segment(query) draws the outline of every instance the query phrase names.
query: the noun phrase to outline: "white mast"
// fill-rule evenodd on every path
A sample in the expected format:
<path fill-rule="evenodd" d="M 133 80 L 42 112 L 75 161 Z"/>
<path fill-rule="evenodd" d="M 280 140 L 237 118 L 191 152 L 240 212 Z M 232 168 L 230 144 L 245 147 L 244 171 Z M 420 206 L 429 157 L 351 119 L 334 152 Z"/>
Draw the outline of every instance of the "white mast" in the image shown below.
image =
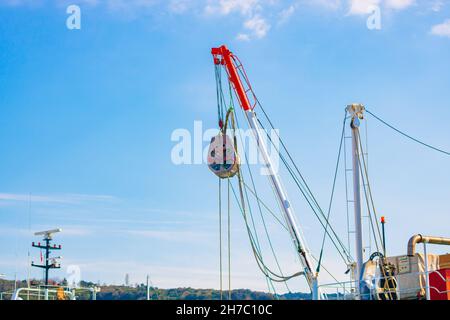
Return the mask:
<path fill-rule="evenodd" d="M 357 289 L 357 293 L 360 294 L 360 280 L 363 262 L 363 251 L 362 224 L 361 205 L 360 182 L 360 162 L 359 133 L 360 119 L 363 119 L 364 105 L 360 104 L 352 104 L 347 107 L 347 110 L 351 117 L 351 122 L 350 124 L 352 132 L 352 151 L 353 173 L 354 214 L 355 216 L 355 240 L 356 262 L 356 269 L 355 273 Z"/>

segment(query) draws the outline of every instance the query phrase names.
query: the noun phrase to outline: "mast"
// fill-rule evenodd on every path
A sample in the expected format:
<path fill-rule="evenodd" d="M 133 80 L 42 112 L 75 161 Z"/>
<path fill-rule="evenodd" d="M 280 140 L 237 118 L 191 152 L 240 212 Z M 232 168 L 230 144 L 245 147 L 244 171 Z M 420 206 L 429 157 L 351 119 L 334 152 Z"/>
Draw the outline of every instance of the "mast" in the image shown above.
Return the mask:
<path fill-rule="evenodd" d="M 359 147 L 359 133 L 360 119 L 363 119 L 363 113 L 365 109 L 364 105 L 360 104 L 347 105 L 347 111 L 351 117 L 350 125 L 352 134 L 352 146 L 353 178 L 354 207 L 355 225 L 355 240 L 356 262 L 356 270 L 355 274 L 357 287 L 357 293 L 360 293 L 360 280 L 363 262 L 363 244 L 362 225 L 361 202 L 360 170 L 360 155 L 361 151 Z"/>
<path fill-rule="evenodd" d="M 61 245 L 55 245 L 51 246 L 52 236 L 55 233 L 61 232 L 61 229 L 55 229 L 53 230 L 38 232 L 34 234 L 37 236 L 43 235 L 44 237 L 45 245 L 41 245 L 40 241 L 36 246 L 35 242 L 32 243 L 32 247 L 43 249 L 45 250 L 45 259 L 44 264 L 35 264 L 33 261 L 31 264 L 32 267 L 36 267 L 44 269 L 45 275 L 44 282 L 47 290 L 49 279 L 49 269 L 59 269 L 60 267 L 59 263 L 55 260 L 61 257 L 57 257 L 51 258 L 49 253 L 53 250 L 61 250 Z"/>
<path fill-rule="evenodd" d="M 263 139 L 263 135 L 259 126 L 256 115 L 250 102 L 247 92 L 251 91 L 251 87 L 245 90 L 237 69 L 242 67 L 241 63 L 237 66 L 236 59 L 230 50 L 225 46 L 211 49 L 215 65 L 224 65 L 228 74 L 229 80 L 232 84 L 240 104 L 246 115 L 250 127 L 252 131 L 265 165 L 269 173 L 268 177 L 276 192 L 277 197 L 286 219 L 291 237 L 302 265 L 303 271 L 313 295 L 313 299 L 319 299 L 318 280 L 312 269 L 311 258 L 309 251 L 301 234 L 294 217 L 293 209 L 285 191 L 280 178 L 275 171 Z"/>

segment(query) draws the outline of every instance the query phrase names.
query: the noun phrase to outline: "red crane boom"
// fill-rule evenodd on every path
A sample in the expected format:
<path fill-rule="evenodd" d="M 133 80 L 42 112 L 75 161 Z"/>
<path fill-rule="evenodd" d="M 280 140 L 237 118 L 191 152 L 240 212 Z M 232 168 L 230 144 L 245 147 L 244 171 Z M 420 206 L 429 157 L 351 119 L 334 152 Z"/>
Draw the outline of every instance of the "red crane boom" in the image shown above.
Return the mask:
<path fill-rule="evenodd" d="M 251 89 L 245 90 L 239 75 L 238 70 L 239 67 L 236 67 L 234 62 L 236 58 L 230 50 L 224 45 L 218 48 L 213 48 L 211 52 L 214 58 L 214 63 L 217 65 L 221 64 L 224 65 L 227 71 L 229 78 L 238 97 L 239 102 L 244 111 L 252 110 L 253 108 L 247 95 L 247 92 L 252 90 Z"/>

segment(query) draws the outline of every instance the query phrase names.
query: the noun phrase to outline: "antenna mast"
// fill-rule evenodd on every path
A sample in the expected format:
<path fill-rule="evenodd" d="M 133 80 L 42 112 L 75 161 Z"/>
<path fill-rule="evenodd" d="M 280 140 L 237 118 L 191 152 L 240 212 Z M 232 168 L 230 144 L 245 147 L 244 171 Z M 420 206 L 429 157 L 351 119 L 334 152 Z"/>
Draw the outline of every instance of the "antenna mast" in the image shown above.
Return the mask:
<path fill-rule="evenodd" d="M 61 250 L 61 245 L 51 245 L 52 237 L 53 233 L 57 233 L 63 231 L 60 229 L 55 229 L 53 230 L 44 231 L 40 232 L 35 232 L 35 236 L 43 235 L 45 244 L 43 246 L 39 241 L 37 245 L 32 241 L 32 247 L 43 249 L 45 250 L 45 259 L 43 264 L 35 264 L 33 261 L 31 264 L 32 267 L 36 267 L 44 269 L 45 273 L 45 286 L 48 286 L 49 276 L 49 269 L 60 269 L 60 263 L 56 260 L 61 257 L 57 257 L 51 258 L 49 253 L 53 250 Z"/>

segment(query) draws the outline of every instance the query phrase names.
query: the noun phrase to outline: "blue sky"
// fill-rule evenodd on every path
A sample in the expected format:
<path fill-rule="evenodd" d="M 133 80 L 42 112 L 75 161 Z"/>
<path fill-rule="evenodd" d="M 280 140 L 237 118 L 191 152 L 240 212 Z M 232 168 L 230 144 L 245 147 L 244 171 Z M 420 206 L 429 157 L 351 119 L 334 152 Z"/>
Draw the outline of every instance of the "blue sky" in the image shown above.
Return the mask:
<path fill-rule="evenodd" d="M 218 236 L 217 181 L 204 165 L 174 165 L 171 160 L 171 133 L 180 127 L 193 131 L 194 121 L 203 121 L 204 128 L 214 128 L 216 124 L 215 80 L 210 48 L 226 43 L 243 61 L 256 92 L 281 133 L 323 207 L 329 198 L 344 108 L 348 103 L 362 102 L 373 112 L 406 131 L 442 148 L 450 149 L 450 93 L 450 1 L 389 0 L 333 1 L 312 0 L 136 1 L 50 1 L 2 0 L 0 5 L 0 272 L 11 278 L 26 278 L 27 254 L 33 231 L 56 227 L 64 229 L 55 239 L 63 245 L 63 268 L 54 274 L 63 278 L 66 265 L 79 265 L 84 279 L 112 283 L 122 283 L 127 272 L 133 282 L 143 282 L 148 272 L 156 286 L 218 287 Z M 448 156 L 436 153 L 405 139 L 368 117 L 370 170 L 377 209 L 388 218 L 389 251 L 394 255 L 405 254 L 408 237 L 416 233 L 449 236 L 449 215 L 450 173 Z M 233 286 L 265 290 L 266 285 L 254 262 L 239 213 L 232 210 L 232 264 Z M 288 184 L 289 193 L 297 204 L 296 211 L 312 250 L 317 255 L 322 232 L 292 186 Z M 297 271 L 297 265 L 289 241 L 275 226 L 270 226 L 284 270 Z M 341 173 L 332 219 L 345 240 L 345 199 Z M 77 3 L 81 9 L 81 30 L 66 29 L 66 6 Z M 325 262 L 337 275 L 342 276 L 344 268 L 328 245 Z M 375 5 L 381 10 L 381 30 L 369 30 L 365 24 Z M 304 290 L 304 281 L 296 280 L 290 285 L 293 290 Z M 40 252 L 30 251 L 34 260 L 38 260 Z M 32 270 L 32 276 L 40 277 L 39 271 Z"/>

